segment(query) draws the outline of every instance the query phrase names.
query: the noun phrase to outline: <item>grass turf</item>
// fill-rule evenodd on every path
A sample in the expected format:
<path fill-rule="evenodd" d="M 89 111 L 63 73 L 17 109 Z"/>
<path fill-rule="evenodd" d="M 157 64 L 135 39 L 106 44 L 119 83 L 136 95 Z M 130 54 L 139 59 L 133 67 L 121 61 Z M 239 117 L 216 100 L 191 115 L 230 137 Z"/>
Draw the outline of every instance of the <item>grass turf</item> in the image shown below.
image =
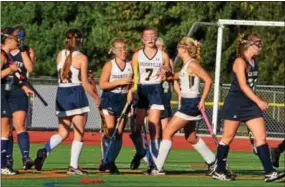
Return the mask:
<path fill-rule="evenodd" d="M 89 171 L 89 175 L 85 176 L 69 176 L 65 175 L 70 159 L 70 145 L 61 145 L 53 151 L 46 161 L 44 167 L 44 171 L 40 173 L 33 171 L 22 172 L 20 175 L 14 176 L 10 179 L 2 179 L 2 186 L 9 187 L 21 187 L 25 186 L 34 187 L 58 187 L 93 186 L 116 187 L 120 186 L 139 187 L 155 186 L 164 187 L 200 186 L 215 187 L 226 186 L 261 187 L 259 186 L 281 187 L 285 186 L 284 180 L 266 184 L 263 180 L 263 172 L 261 164 L 257 156 L 252 153 L 244 152 L 230 152 L 229 157 L 229 162 L 231 167 L 237 174 L 237 180 L 229 182 L 218 181 L 204 175 L 206 167 L 202 159 L 196 151 L 190 150 L 174 149 L 171 151 L 165 166 L 166 176 L 144 176 L 142 171 L 146 170 L 146 165 L 143 161 L 139 170 L 129 170 L 129 164 L 136 149 L 129 147 L 123 147 L 121 152 L 117 160 L 117 165 L 121 172 L 121 175 L 111 175 L 107 173 L 99 173 L 97 168 L 101 155 L 99 146 L 85 146 L 81 155 L 80 163 L 81 167 L 85 168 Z M 14 168 L 21 168 L 21 160 L 18 146 L 14 146 L 14 159 L 15 161 Z M 104 183 L 89 184 L 81 183 L 81 178 L 96 179 L 103 179 Z M 36 150 L 44 145 L 38 144 L 31 144 L 31 156 L 35 159 Z M 279 162 L 284 163 L 284 155 Z M 284 170 L 284 164 L 281 165 L 280 170 Z M 45 176 L 49 178 L 36 178 Z M 55 177 L 50 176 L 56 174 Z M 14 177 L 21 177 L 20 179 Z"/>

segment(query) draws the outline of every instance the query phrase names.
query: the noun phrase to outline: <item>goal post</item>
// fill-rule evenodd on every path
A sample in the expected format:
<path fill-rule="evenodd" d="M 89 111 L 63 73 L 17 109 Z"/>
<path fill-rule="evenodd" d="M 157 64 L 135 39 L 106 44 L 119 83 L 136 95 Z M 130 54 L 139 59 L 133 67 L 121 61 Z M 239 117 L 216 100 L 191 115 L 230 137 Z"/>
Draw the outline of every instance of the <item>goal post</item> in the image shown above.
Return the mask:
<path fill-rule="evenodd" d="M 235 20 L 219 19 L 217 23 L 218 27 L 217 45 L 216 52 L 215 76 L 214 87 L 214 94 L 213 113 L 212 120 L 214 132 L 216 135 L 217 129 L 218 112 L 219 96 L 220 80 L 221 60 L 222 48 L 223 30 L 224 26 L 229 25 L 234 25 L 238 26 L 242 25 L 247 26 L 264 26 L 269 27 L 267 26 L 274 27 L 285 27 L 285 22 L 277 21 L 264 21 L 244 20 Z"/>

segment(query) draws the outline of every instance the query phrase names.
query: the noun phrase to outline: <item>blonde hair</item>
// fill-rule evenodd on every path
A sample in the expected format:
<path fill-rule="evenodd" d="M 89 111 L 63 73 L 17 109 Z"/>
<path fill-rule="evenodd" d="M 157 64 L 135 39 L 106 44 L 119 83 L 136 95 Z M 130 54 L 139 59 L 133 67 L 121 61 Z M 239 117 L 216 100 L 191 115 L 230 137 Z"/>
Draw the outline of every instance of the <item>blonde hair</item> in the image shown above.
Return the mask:
<path fill-rule="evenodd" d="M 178 47 L 185 48 L 191 57 L 198 61 L 199 63 L 201 59 L 201 44 L 200 42 L 189 37 L 185 37 L 178 43 Z"/>
<path fill-rule="evenodd" d="M 110 44 L 111 46 L 110 45 L 110 49 L 108 53 L 109 54 L 111 54 L 114 48 L 116 43 L 122 43 L 126 45 L 128 45 L 128 40 L 121 38 L 115 38 L 117 39 L 113 39 Z"/>

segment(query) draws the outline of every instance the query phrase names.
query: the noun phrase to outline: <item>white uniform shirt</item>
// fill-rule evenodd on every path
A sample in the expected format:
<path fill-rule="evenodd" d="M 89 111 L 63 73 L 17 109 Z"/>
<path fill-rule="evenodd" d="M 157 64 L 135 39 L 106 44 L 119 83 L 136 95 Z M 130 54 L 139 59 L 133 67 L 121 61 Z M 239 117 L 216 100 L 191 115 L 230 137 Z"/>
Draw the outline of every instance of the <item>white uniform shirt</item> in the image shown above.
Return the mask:
<path fill-rule="evenodd" d="M 67 87 L 71 86 L 80 85 L 81 84 L 80 69 L 73 67 L 71 63 L 70 70 L 70 75 L 68 79 L 69 80 L 61 80 L 61 76 L 65 62 L 65 61 L 68 56 L 70 52 L 69 50 L 65 50 L 65 49 L 61 51 L 61 60 L 58 64 L 57 66 L 58 78 L 58 82 L 60 87 Z M 78 55 L 83 53 L 77 51 L 73 51 L 72 56 Z"/>
<path fill-rule="evenodd" d="M 195 76 L 190 76 L 188 72 L 188 67 L 192 60 L 189 60 L 182 68 L 179 74 L 180 81 L 180 85 L 182 97 L 187 98 L 194 98 L 199 96 L 200 94 L 199 89 L 200 81 L 199 77 Z"/>
<path fill-rule="evenodd" d="M 114 58 L 113 60 L 111 60 L 112 65 L 111 74 L 109 80 L 109 82 L 112 82 L 123 78 L 132 77 L 133 75 L 133 70 L 130 62 L 126 62 L 124 69 L 120 69 L 120 68 L 117 64 Z M 128 85 L 126 86 L 122 86 L 114 88 L 111 92 L 118 93 L 127 93 L 128 91 Z"/>
<path fill-rule="evenodd" d="M 157 50 L 156 54 L 150 59 L 146 56 L 143 49 L 142 49 L 138 51 L 138 56 L 139 74 L 139 84 L 158 84 L 162 82 L 158 76 L 160 72 L 160 70 L 163 65 L 162 51 L 161 50 Z"/>

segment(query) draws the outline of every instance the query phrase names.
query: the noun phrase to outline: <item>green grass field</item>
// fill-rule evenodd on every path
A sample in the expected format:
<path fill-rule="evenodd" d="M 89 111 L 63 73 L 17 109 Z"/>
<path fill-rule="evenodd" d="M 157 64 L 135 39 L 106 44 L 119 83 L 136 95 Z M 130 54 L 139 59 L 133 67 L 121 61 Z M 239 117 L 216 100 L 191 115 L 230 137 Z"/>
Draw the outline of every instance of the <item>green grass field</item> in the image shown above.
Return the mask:
<path fill-rule="evenodd" d="M 259 187 L 263 186 L 278 187 L 285 187 L 285 180 L 266 184 L 263 180 L 263 172 L 258 157 L 251 153 L 245 152 L 230 152 L 229 157 L 229 162 L 231 167 L 237 174 L 237 180 L 228 182 L 218 181 L 204 175 L 206 167 L 197 152 L 190 150 L 174 149 L 171 151 L 165 166 L 166 176 L 144 176 L 143 172 L 146 170 L 146 164 L 142 161 L 141 169 L 137 170 L 129 170 L 129 164 L 136 149 L 128 147 L 123 147 L 120 155 L 117 160 L 117 165 L 121 172 L 121 175 L 111 175 L 108 173 L 98 173 L 98 163 L 101 155 L 99 146 L 94 146 L 86 145 L 83 150 L 80 163 L 81 167 L 85 168 L 89 171 L 89 175 L 85 176 L 66 176 L 64 175 L 68 166 L 70 158 L 70 145 L 62 145 L 54 150 L 45 162 L 43 174 L 30 171 L 16 176 L 24 178 L 18 179 L 14 178 L 10 179 L 2 179 L 2 186 L 7 187 L 20 187 L 24 186 L 35 187 L 70 187 L 93 186 L 116 187 L 120 186 L 137 187 L 157 186 L 162 187 L 167 186 L 171 187 L 194 186 L 217 187 L 223 186 L 228 187 L 240 186 Z M 21 168 L 21 160 L 18 145 L 14 145 L 14 150 L 15 168 Z M 105 183 L 87 184 L 81 183 L 81 178 L 103 179 Z M 54 171 L 57 173 L 62 174 L 63 178 L 56 177 L 54 178 L 35 178 L 40 176 L 47 175 L 48 171 Z M 31 155 L 34 158 L 37 149 L 44 145 L 39 144 L 31 144 Z M 280 170 L 284 170 L 284 164 L 281 164 Z M 284 163 L 284 156 L 283 156 L 280 163 Z M 33 177 L 28 179 L 28 177 Z"/>

